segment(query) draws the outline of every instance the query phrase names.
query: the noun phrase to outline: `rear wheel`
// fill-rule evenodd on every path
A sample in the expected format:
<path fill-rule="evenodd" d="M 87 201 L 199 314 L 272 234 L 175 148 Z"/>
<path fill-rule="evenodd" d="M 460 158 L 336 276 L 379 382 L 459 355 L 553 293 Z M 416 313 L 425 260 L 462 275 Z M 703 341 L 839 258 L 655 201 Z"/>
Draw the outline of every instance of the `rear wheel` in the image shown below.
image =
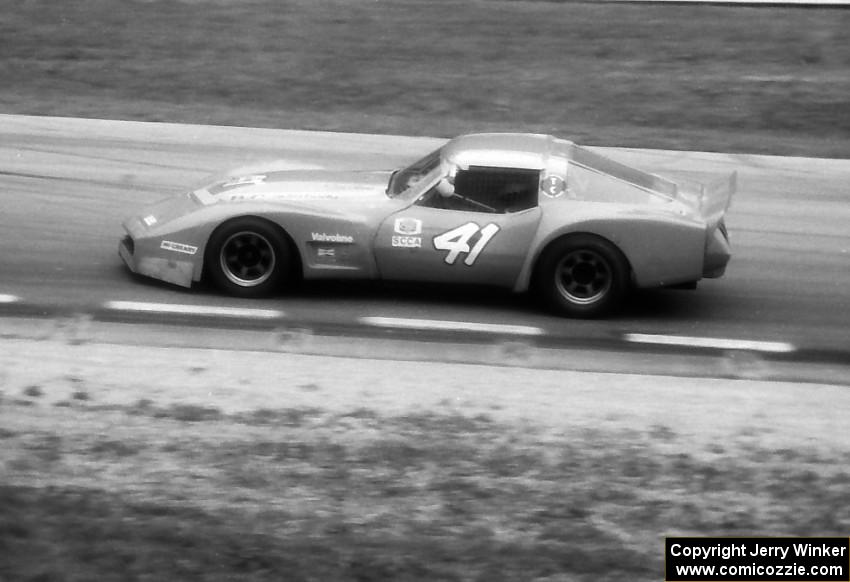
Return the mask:
<path fill-rule="evenodd" d="M 206 268 L 213 283 L 220 289 L 229 294 L 241 297 L 257 297 L 266 296 L 280 289 L 291 272 L 292 256 L 288 242 L 278 229 L 267 221 L 250 217 L 232 220 L 218 228 L 210 238 L 206 255 Z"/>
<path fill-rule="evenodd" d="M 606 315 L 620 305 L 628 288 L 629 268 L 627 260 L 615 246 L 606 240 L 593 235 L 576 235 L 556 241 L 545 251 L 538 264 L 535 281 L 536 291 L 547 306 L 562 316 L 581 318 L 592 318 Z"/>

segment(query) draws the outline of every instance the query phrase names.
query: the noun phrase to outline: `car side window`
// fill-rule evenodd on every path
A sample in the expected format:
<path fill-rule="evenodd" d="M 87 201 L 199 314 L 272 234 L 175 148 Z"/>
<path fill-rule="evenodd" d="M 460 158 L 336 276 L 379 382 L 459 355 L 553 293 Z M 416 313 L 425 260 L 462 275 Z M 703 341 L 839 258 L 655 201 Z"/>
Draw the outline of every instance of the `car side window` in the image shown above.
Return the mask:
<path fill-rule="evenodd" d="M 509 168 L 497 168 L 477 166 L 472 166 L 467 170 L 458 170 L 454 180 L 454 193 L 449 196 L 441 195 L 435 187 L 418 200 L 416 205 L 453 210 L 495 213 L 508 213 L 521 211 L 537 206 L 540 172 L 536 170 Z"/>

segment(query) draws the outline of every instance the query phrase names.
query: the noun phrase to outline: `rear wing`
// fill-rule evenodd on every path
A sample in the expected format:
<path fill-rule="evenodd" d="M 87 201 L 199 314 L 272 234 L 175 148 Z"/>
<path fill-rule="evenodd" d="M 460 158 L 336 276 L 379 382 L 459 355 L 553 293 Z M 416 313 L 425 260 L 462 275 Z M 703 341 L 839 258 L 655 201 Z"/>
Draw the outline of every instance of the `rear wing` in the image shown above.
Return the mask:
<path fill-rule="evenodd" d="M 721 219 L 731 205 L 731 200 L 737 189 L 737 171 L 731 173 L 728 177 L 703 185 L 700 201 L 701 201 L 700 212 L 709 223 L 715 223 Z"/>
<path fill-rule="evenodd" d="M 572 143 L 569 154 L 570 161 L 593 170 L 607 174 L 636 186 L 683 202 L 695 209 L 712 228 L 718 224 L 730 206 L 732 197 L 737 189 L 737 171 L 723 178 L 704 183 L 688 180 L 673 180 L 634 168 Z"/>
<path fill-rule="evenodd" d="M 710 227 L 716 226 L 723 217 L 731 205 L 732 197 L 737 190 L 737 172 L 733 172 L 729 175 L 706 183 L 684 180 L 678 181 L 678 189 L 677 198 L 685 201 L 695 208 Z"/>

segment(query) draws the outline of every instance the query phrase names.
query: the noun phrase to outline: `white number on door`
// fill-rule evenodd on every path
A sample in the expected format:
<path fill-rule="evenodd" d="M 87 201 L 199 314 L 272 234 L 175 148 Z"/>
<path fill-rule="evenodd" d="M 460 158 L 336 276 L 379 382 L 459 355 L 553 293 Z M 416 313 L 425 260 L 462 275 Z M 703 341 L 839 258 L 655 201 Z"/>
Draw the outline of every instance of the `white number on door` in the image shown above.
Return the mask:
<path fill-rule="evenodd" d="M 442 234 L 434 237 L 433 242 L 434 247 L 438 250 L 449 251 L 444 260 L 448 265 L 453 265 L 461 253 L 468 253 L 463 263 L 471 267 L 487 244 L 500 229 L 496 223 L 490 223 L 482 228 L 472 221 Z M 479 237 L 474 246 L 470 247 L 471 239 L 478 233 Z"/>

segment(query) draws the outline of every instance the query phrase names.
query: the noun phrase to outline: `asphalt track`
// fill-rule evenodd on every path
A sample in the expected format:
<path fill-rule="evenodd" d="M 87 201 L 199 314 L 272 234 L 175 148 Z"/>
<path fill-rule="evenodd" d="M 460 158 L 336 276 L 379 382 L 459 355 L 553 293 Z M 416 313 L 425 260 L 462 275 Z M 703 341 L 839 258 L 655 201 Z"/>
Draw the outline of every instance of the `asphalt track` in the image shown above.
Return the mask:
<path fill-rule="evenodd" d="M 717 176 L 737 169 L 740 185 L 727 220 L 735 254 L 724 279 L 702 281 L 696 291 L 651 291 L 639 293 L 618 317 L 602 321 L 565 320 L 542 313 L 529 299 L 490 289 L 385 285 L 311 284 L 277 300 L 247 301 L 223 297 L 205 288 L 185 290 L 130 276 L 116 254 L 121 220 L 145 204 L 186 190 L 212 173 L 260 160 L 285 159 L 295 168 L 388 169 L 408 162 L 444 141 L 437 139 L 0 115 L 0 315 L 48 316 L 60 313 L 113 313 L 113 318 L 146 321 L 155 315 L 126 306 L 190 306 L 159 317 L 187 324 L 193 322 L 191 308 L 207 322 L 239 326 L 252 319 L 227 314 L 230 309 L 263 310 L 305 327 L 328 330 L 407 329 L 437 340 L 442 333 L 528 335 L 575 347 L 630 341 L 651 347 L 658 338 L 686 338 L 697 349 L 707 341 L 712 349 L 749 349 L 746 344 L 722 344 L 729 340 L 755 342 L 752 349 L 781 352 L 789 345 L 802 360 L 819 357 L 838 367 L 850 358 L 850 160 L 801 159 L 692 152 L 605 149 L 603 153 L 650 171 L 695 178 Z M 460 322 L 458 329 L 445 330 L 443 322 Z"/>

